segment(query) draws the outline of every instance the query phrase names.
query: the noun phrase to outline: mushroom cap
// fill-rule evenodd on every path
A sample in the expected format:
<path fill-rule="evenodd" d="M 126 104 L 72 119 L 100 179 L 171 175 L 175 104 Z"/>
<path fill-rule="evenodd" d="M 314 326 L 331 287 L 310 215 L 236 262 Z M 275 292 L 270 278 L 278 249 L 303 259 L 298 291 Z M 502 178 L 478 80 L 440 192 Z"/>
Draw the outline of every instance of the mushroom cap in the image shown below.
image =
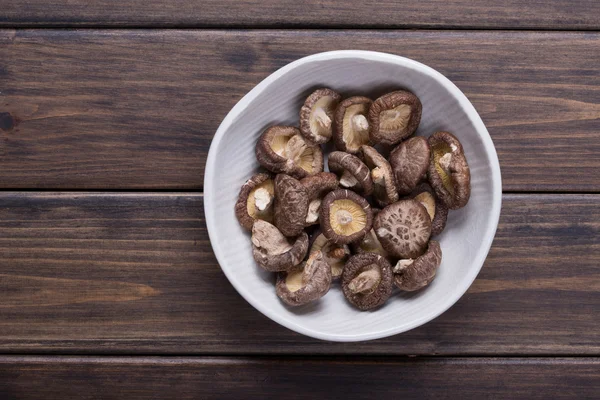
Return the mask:
<path fill-rule="evenodd" d="M 340 177 L 340 185 L 348 188 L 367 196 L 371 194 L 373 190 L 373 184 L 369 168 L 357 157 L 351 154 L 339 151 L 334 151 L 329 154 L 328 161 L 328 165 L 329 169 Z M 351 178 L 353 182 L 346 182 L 346 178 Z"/>
<path fill-rule="evenodd" d="M 307 233 L 303 232 L 296 238 L 286 238 L 274 225 L 262 220 L 256 220 L 252 229 L 253 257 L 259 266 L 268 271 L 273 272 L 287 270 L 301 263 L 307 253 L 309 241 Z"/>
<path fill-rule="evenodd" d="M 322 88 L 316 90 L 308 96 L 300 110 L 300 130 L 303 136 L 310 142 L 314 144 L 323 144 L 327 142 L 331 139 L 333 130 L 333 120 L 336 108 L 341 98 L 340 94 L 328 88 Z M 325 125 L 319 124 L 317 119 L 320 115 L 329 123 Z"/>
<path fill-rule="evenodd" d="M 448 208 L 440 201 L 435 192 L 428 183 L 424 182 L 419 184 L 411 194 L 410 197 L 419 201 L 418 197 L 423 195 L 423 193 L 427 193 L 433 198 L 434 204 L 434 215 L 432 220 L 431 237 L 435 236 L 441 233 L 444 229 L 446 225 L 448 214 Z M 427 212 L 431 215 L 429 208 Z"/>
<path fill-rule="evenodd" d="M 318 251 L 312 254 L 307 261 L 293 268 L 289 271 L 278 274 L 276 286 L 276 292 L 279 298 L 287 304 L 291 306 L 299 306 L 318 299 L 324 296 L 330 289 L 332 278 L 330 266 L 325 261 L 322 252 Z"/>
<path fill-rule="evenodd" d="M 392 269 L 390 263 L 383 257 L 374 253 L 356 254 L 350 258 L 346 264 L 342 276 L 342 288 L 344 295 L 349 302 L 360 310 L 369 310 L 377 307 L 385 303 L 392 293 L 393 279 Z M 358 276 L 362 273 L 375 268 L 379 270 L 379 281 L 373 289 L 363 293 L 354 293 L 350 287 L 350 283 Z"/>
<path fill-rule="evenodd" d="M 372 143 L 377 143 L 392 145 L 413 134 L 418 127 L 421 118 L 422 106 L 418 97 L 411 92 L 404 90 L 399 90 L 384 95 L 375 100 L 371 106 L 369 112 L 370 138 Z"/>
<path fill-rule="evenodd" d="M 373 183 L 373 195 L 379 206 L 384 207 L 392 203 L 396 202 L 399 198 L 394 176 L 390 163 L 374 148 L 370 146 L 362 145 L 360 154 L 363 161 L 371 171 L 371 176 Z M 376 169 L 378 176 L 374 175 Z"/>
<path fill-rule="evenodd" d="M 390 255 L 400 258 L 415 258 L 421 255 L 424 251 L 431 235 L 431 219 L 425 207 L 416 200 L 409 199 L 407 200 L 401 200 L 384 208 L 376 217 L 373 224 L 375 232 L 382 246 Z"/>
<path fill-rule="evenodd" d="M 279 174 L 275 177 L 274 184 L 275 199 L 274 210 L 274 225 L 286 236 L 291 237 L 295 237 L 301 234 L 305 226 L 309 205 L 309 200 L 308 193 L 305 186 L 301 184 L 298 180 L 288 175 L 283 174 Z"/>
<path fill-rule="evenodd" d="M 335 112 L 333 139 L 335 146 L 338 150 L 354 154 L 358 153 L 360 146 L 370 144 L 368 117 L 369 109 L 372 103 L 371 99 L 361 96 L 354 96 L 340 102 Z M 353 118 L 361 115 L 366 119 L 360 117 L 358 127 Z M 359 123 L 363 123 L 367 120 L 366 129 L 362 129 Z"/>
<path fill-rule="evenodd" d="M 256 157 L 261 166 L 274 173 L 285 173 L 299 179 L 323 171 L 323 156 L 321 148 L 306 141 L 297 128 L 286 126 L 271 126 L 265 130 L 257 142 L 255 150 Z"/>
<path fill-rule="evenodd" d="M 311 200 L 324 197 L 328 193 L 338 188 L 338 180 L 336 175 L 332 173 L 328 172 L 318 172 L 320 173 L 303 178 L 300 182 L 306 187 L 310 201 Z"/>
<path fill-rule="evenodd" d="M 465 206 L 469 201 L 471 189 L 470 186 L 470 170 L 465 156 L 463 147 L 457 138 L 449 132 L 439 131 L 430 136 L 428 140 L 431 150 L 429 169 L 429 180 L 439 199 L 443 203 L 450 209 L 457 209 Z M 440 164 L 440 159 L 448 154 L 451 154 L 446 170 Z"/>
<path fill-rule="evenodd" d="M 430 162 L 430 148 L 427 139 L 422 137 L 417 136 L 409 139 L 398 145 L 390 154 L 389 160 L 393 170 L 397 188 L 400 194 L 409 194 L 417 185 L 421 181 L 426 177 Z"/>
<path fill-rule="evenodd" d="M 339 189 L 328 193 L 322 201 L 320 217 L 319 220 L 323 234 L 334 243 L 339 244 L 347 244 L 361 240 L 372 227 L 373 219 L 371 207 L 367 200 L 352 191 L 343 189 Z M 338 221 L 341 215 L 351 217 L 347 225 L 343 225 Z"/>
<path fill-rule="evenodd" d="M 317 251 L 321 251 L 325 260 L 331 268 L 332 272 L 332 279 L 336 280 L 340 278 L 346 261 L 351 255 L 348 245 L 338 245 L 325 237 L 320 230 L 317 230 L 311 238 L 311 242 L 309 248 L 309 255 Z"/>
<path fill-rule="evenodd" d="M 404 268 L 398 274 L 394 268 L 394 284 L 400 289 L 406 291 L 414 291 L 422 288 L 430 284 L 435 277 L 437 270 L 441 263 L 442 257 L 442 253 L 439 241 L 431 240 L 425 253 L 417 258 L 408 266 Z"/>
<path fill-rule="evenodd" d="M 263 213 L 251 215 L 250 213 L 248 201 L 251 194 L 252 194 L 260 187 L 265 188 L 270 194 L 274 194 L 273 182 L 270 175 L 265 173 L 259 173 L 254 175 L 244 183 L 241 189 L 235 205 L 235 214 L 241 226 L 246 230 L 251 231 L 255 219 L 261 219 L 269 222 L 273 222 L 273 211 L 272 207 L 268 207 Z"/>

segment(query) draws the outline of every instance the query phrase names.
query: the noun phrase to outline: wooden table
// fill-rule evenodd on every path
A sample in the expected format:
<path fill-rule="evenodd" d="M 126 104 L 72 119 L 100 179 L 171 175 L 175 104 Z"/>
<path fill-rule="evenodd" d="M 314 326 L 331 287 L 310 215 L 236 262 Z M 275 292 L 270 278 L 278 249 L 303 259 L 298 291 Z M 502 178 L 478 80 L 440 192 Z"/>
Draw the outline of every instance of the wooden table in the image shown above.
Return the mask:
<path fill-rule="evenodd" d="M 203 1 L 111 0 L 0 0 L 0 399 L 83 398 L 278 398 L 342 399 L 473 398 L 600 398 L 600 15 L 600 2 L 595 0 L 481 1 L 372 2 L 319 0 L 207 0 Z M 211 251 L 203 215 L 202 175 L 211 138 L 223 117 L 244 94 L 274 70 L 304 55 L 333 49 L 368 49 L 404 55 L 432 66 L 454 81 L 475 105 L 492 135 L 501 163 L 505 191 L 499 229 L 485 265 L 469 292 L 445 314 L 424 326 L 404 334 L 365 343 L 327 343 L 298 335 L 272 322 L 248 305 L 226 280 Z"/>

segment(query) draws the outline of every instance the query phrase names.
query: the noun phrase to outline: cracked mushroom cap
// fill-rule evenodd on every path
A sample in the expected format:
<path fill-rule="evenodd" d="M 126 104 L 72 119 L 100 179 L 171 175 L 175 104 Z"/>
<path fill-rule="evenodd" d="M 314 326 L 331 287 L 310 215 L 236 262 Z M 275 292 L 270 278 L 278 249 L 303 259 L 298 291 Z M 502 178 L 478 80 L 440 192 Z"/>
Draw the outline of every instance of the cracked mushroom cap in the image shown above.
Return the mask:
<path fill-rule="evenodd" d="M 374 148 L 370 146 L 362 145 L 360 154 L 362 159 L 370 170 L 371 178 L 373 182 L 373 196 L 381 208 L 398 201 L 399 197 L 390 163 Z"/>
<path fill-rule="evenodd" d="M 431 240 L 425 253 L 415 259 L 402 259 L 397 262 L 393 269 L 394 275 L 394 282 L 399 289 L 406 291 L 414 291 L 422 288 L 430 284 L 435 277 L 437 270 L 441 263 L 442 257 L 442 252 L 439 242 Z"/>
<path fill-rule="evenodd" d="M 349 302 L 360 310 L 371 310 L 385 303 L 392 293 L 393 279 L 392 269 L 390 263 L 382 256 L 372 253 L 365 253 L 352 256 L 345 265 L 342 277 L 342 287 L 344 295 Z"/>
<path fill-rule="evenodd" d="M 324 259 L 328 264 L 330 266 L 333 280 L 340 278 L 345 264 L 351 253 L 348 245 L 339 245 L 326 238 L 319 230 L 313 236 L 312 244 L 310 247 L 309 254 L 313 254 L 314 252 L 321 251 Z"/>
<path fill-rule="evenodd" d="M 436 194 L 429 184 L 424 182 L 417 186 L 417 188 L 411 193 L 410 197 L 420 202 L 426 209 L 432 221 L 431 235 L 435 236 L 441 233 L 444 229 L 446 225 L 448 213 L 448 208 L 438 199 Z"/>
<path fill-rule="evenodd" d="M 431 219 L 425 207 L 419 202 L 410 198 L 409 200 L 402 200 L 386 207 L 378 214 L 374 221 L 374 230 L 382 246 L 391 256 L 399 258 L 415 258 L 423 254 L 431 234 Z"/>
<path fill-rule="evenodd" d="M 333 120 L 335 112 L 341 97 L 338 93 L 328 88 L 322 88 L 315 91 L 308 97 L 300 110 L 300 130 L 305 138 L 310 142 L 316 144 L 323 144 L 327 142 L 331 139 L 333 130 Z"/>
<path fill-rule="evenodd" d="M 397 188 L 400 194 L 409 194 L 426 176 L 430 162 L 430 148 L 427 139 L 418 136 L 409 139 L 396 147 L 390 154 L 389 160 L 393 170 Z"/>
<path fill-rule="evenodd" d="M 413 134 L 418 127 L 421 118 L 422 106 L 419 98 L 409 91 L 403 90 L 399 90 L 387 94 L 375 100 L 371 106 L 369 111 L 370 137 L 372 143 L 392 145 Z"/>
<path fill-rule="evenodd" d="M 286 238 L 274 225 L 262 220 L 256 220 L 252 228 L 253 257 L 259 266 L 268 271 L 272 272 L 288 270 L 293 267 L 301 263 L 307 253 L 309 241 L 307 234 L 303 232 L 296 238 Z"/>
<path fill-rule="evenodd" d="M 322 231 L 326 238 L 337 244 L 346 244 L 358 241 L 362 239 L 372 227 L 373 218 L 371 208 L 367 200 L 355 193 L 349 190 L 339 189 L 326 195 L 322 202 L 320 218 L 319 219 Z"/>
<path fill-rule="evenodd" d="M 442 203 L 446 205 L 449 209 L 456 209 L 464 207 L 469 201 L 471 189 L 470 186 L 470 170 L 464 152 L 462 145 L 456 137 L 450 133 L 441 131 L 435 133 L 428 139 L 431 150 L 431 154 L 429 168 L 429 177 L 430 183 Z"/>
<path fill-rule="evenodd" d="M 322 200 L 325 195 L 338 188 L 338 182 L 337 177 L 335 174 L 327 172 L 321 172 L 303 179 L 299 182 L 304 185 L 307 190 L 309 199 L 309 205 L 306 220 L 306 226 L 317 224 L 320 212 Z"/>
<path fill-rule="evenodd" d="M 299 306 L 316 300 L 324 296 L 330 289 L 332 278 L 330 266 L 327 264 L 321 251 L 318 251 L 311 254 L 306 262 L 299 265 L 286 272 L 280 273 L 277 280 L 276 287 L 276 292 L 279 298 L 287 304 L 291 306 Z"/>
<path fill-rule="evenodd" d="M 351 154 L 339 151 L 334 151 L 329 154 L 328 161 L 328 168 L 339 177 L 339 183 L 342 187 L 347 188 L 367 196 L 371 194 L 373 190 L 373 184 L 369 168 L 357 157 Z"/>
<path fill-rule="evenodd" d="M 358 153 L 362 145 L 366 145 L 370 144 L 368 115 L 369 109 L 373 101 L 367 97 L 357 96 L 343 100 L 338 106 L 335 112 L 335 128 L 333 133 L 333 137 L 335 146 L 338 150 L 354 154 Z"/>
<path fill-rule="evenodd" d="M 309 207 L 309 200 L 308 193 L 305 186 L 301 184 L 298 180 L 288 175 L 283 174 L 279 174 L 275 177 L 274 184 L 275 201 L 274 208 L 274 225 L 286 236 L 291 237 L 295 237 L 301 234 L 305 226 Z"/>
<path fill-rule="evenodd" d="M 253 224 L 256 219 L 261 219 L 269 222 L 273 221 L 274 184 L 269 174 L 259 173 L 248 179 L 241 189 L 235 207 L 235 214 L 241 226 L 249 231 L 252 229 Z"/>
<path fill-rule="evenodd" d="M 285 173 L 290 175 L 299 179 L 323 171 L 323 155 L 320 147 L 309 143 L 302 136 L 297 128 L 286 126 L 272 126 L 265 130 L 259 139 L 256 145 L 255 151 L 258 162 L 265 168 L 270 171 L 276 173 Z"/>
<path fill-rule="evenodd" d="M 365 236 L 362 240 L 358 242 L 352 243 L 352 249 L 355 254 L 370 253 L 374 253 L 380 255 L 385 258 L 389 258 L 389 255 L 381 245 L 375 233 L 374 229 L 371 229 Z M 380 209 L 372 208 L 373 218 L 375 218 L 380 211 Z"/>

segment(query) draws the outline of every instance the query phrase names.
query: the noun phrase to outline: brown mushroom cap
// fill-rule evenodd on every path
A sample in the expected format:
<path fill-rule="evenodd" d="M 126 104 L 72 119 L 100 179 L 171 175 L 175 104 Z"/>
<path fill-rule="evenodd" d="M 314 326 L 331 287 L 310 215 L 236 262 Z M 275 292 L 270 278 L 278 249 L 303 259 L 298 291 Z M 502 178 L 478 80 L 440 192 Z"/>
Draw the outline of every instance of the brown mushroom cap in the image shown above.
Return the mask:
<path fill-rule="evenodd" d="M 439 242 L 431 240 L 425 253 L 416 259 L 399 260 L 393 270 L 394 274 L 394 282 L 399 289 L 406 291 L 414 291 L 422 288 L 430 284 L 435 277 L 437 270 L 441 263 L 442 257 L 442 252 Z"/>
<path fill-rule="evenodd" d="M 396 187 L 395 180 L 390 163 L 374 148 L 370 146 L 362 145 L 360 154 L 362 159 L 370 170 L 371 178 L 373 182 L 373 195 L 379 206 L 384 207 L 389 204 L 396 202 L 399 198 L 398 192 Z"/>
<path fill-rule="evenodd" d="M 235 214 L 241 226 L 250 232 L 255 219 L 261 219 L 269 222 L 273 221 L 274 184 L 269 174 L 263 173 L 258 173 L 247 180 L 241 189 L 235 207 Z"/>
<path fill-rule="evenodd" d="M 435 133 L 429 137 L 429 144 L 431 148 L 431 154 L 429 168 L 429 180 L 439 199 L 450 209 L 457 209 L 463 207 L 467 204 L 470 197 L 470 170 L 464 154 L 464 150 L 458 139 L 450 133 L 441 131 Z"/>
<path fill-rule="evenodd" d="M 418 183 L 426 177 L 430 162 L 430 149 L 426 138 L 416 136 L 409 139 L 396 147 L 390 154 L 389 160 L 393 170 L 397 187 L 400 194 L 407 194 L 414 190 Z"/>
<path fill-rule="evenodd" d="M 342 287 L 344 295 L 349 302 L 360 310 L 370 310 L 384 304 L 391 295 L 392 289 L 392 281 L 393 277 L 391 265 L 384 257 L 373 253 L 366 253 L 352 256 L 345 265 L 342 277 Z"/>
<path fill-rule="evenodd" d="M 333 130 L 333 121 L 336 108 L 341 98 L 338 93 L 328 88 L 323 88 L 315 91 L 308 97 L 300 110 L 300 130 L 305 138 L 310 142 L 314 144 L 322 144 L 327 142 L 331 139 Z"/>
<path fill-rule="evenodd" d="M 298 180 L 288 175 L 283 174 L 279 174 L 275 177 L 274 184 L 275 201 L 274 208 L 274 224 L 285 236 L 292 237 L 299 236 L 305 227 L 309 204 L 309 200 L 308 193 L 305 186 L 301 184 Z"/>
<path fill-rule="evenodd" d="M 276 292 L 279 298 L 287 304 L 291 306 L 299 306 L 318 299 L 324 296 L 329 290 L 332 281 L 331 268 L 325 261 L 322 252 L 318 251 L 311 254 L 307 261 L 287 272 L 279 273 L 276 285 Z"/>
<path fill-rule="evenodd" d="M 317 251 L 321 251 L 325 260 L 331 268 L 332 275 L 332 279 L 336 280 L 341 277 L 342 272 L 346 261 L 350 257 L 351 253 L 348 245 L 339 245 L 326 238 L 320 231 L 316 231 L 312 238 L 312 243 L 309 250 L 309 255 Z"/>
<path fill-rule="evenodd" d="M 448 209 L 437 197 L 434 191 L 429 184 L 424 182 L 418 185 L 416 189 L 411 193 L 410 197 L 420 202 L 424 205 L 432 219 L 432 228 L 431 236 L 435 236 L 441 233 L 444 229 L 447 221 Z"/>
<path fill-rule="evenodd" d="M 337 244 L 346 244 L 361 240 L 372 227 L 373 218 L 371 208 L 367 200 L 355 193 L 349 190 L 339 189 L 326 195 L 322 202 L 320 218 L 319 219 L 322 231 L 325 236 L 333 242 Z"/>
<path fill-rule="evenodd" d="M 350 153 L 355 154 L 360 150 L 360 146 L 370 144 L 368 116 L 369 109 L 373 101 L 367 97 L 355 96 L 344 100 L 340 102 L 335 112 L 335 128 L 333 133 L 333 137 L 335 146 L 338 150 Z"/>
<path fill-rule="evenodd" d="M 265 130 L 257 142 L 255 151 L 258 162 L 265 168 L 275 173 L 286 173 L 299 179 L 323 171 L 323 155 L 320 147 L 309 143 L 302 136 L 297 128 L 286 126 L 272 126 Z"/>
<path fill-rule="evenodd" d="M 253 257 L 259 266 L 266 270 L 271 272 L 287 270 L 299 264 L 304 258 L 307 252 L 309 242 L 307 234 L 303 232 L 296 238 L 286 238 L 274 225 L 262 220 L 256 220 L 252 228 Z"/>
<path fill-rule="evenodd" d="M 409 91 L 403 90 L 399 90 L 387 94 L 375 100 L 371 106 L 369 112 L 370 138 L 372 143 L 391 144 L 395 144 L 414 133 L 418 127 L 421 118 L 422 106 L 419 98 Z"/>
<path fill-rule="evenodd" d="M 371 194 L 373 190 L 373 184 L 369 168 L 357 157 L 351 154 L 339 151 L 334 151 L 329 154 L 328 161 L 328 166 L 330 170 L 338 175 L 340 185 L 346 188 L 351 189 L 364 195 L 367 196 Z"/>
<path fill-rule="evenodd" d="M 306 226 L 314 225 L 319 223 L 318 221 L 323 197 L 328 193 L 338 188 L 338 182 L 337 177 L 335 174 L 327 172 L 321 172 L 305 178 L 299 181 L 306 187 L 308 193 L 309 199 L 308 213 L 306 219 Z"/>
<path fill-rule="evenodd" d="M 427 211 L 423 205 L 415 200 L 410 199 L 408 200 L 402 200 L 386 207 L 378 214 L 374 221 L 374 229 L 379 240 L 384 249 L 390 254 L 395 257 L 402 258 L 415 258 L 421 255 L 424 251 L 431 234 L 431 219 Z"/>

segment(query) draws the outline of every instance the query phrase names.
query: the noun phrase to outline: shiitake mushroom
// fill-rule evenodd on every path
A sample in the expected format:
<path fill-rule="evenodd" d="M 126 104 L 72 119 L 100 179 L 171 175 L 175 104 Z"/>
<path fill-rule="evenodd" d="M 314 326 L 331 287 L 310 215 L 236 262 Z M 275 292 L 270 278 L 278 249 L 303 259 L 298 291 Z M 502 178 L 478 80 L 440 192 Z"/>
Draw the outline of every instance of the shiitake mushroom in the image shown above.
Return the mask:
<path fill-rule="evenodd" d="M 337 177 L 335 174 L 328 172 L 321 172 L 314 175 L 301 179 L 300 183 L 305 186 L 308 194 L 309 202 L 308 211 L 306 219 L 306 226 L 318 224 L 318 221 L 323 197 L 328 193 L 338 188 L 338 182 Z"/>
<path fill-rule="evenodd" d="M 273 222 L 274 185 L 270 175 L 265 173 L 258 173 L 246 181 L 242 187 L 235 206 L 235 214 L 241 226 L 249 231 L 252 229 L 253 224 L 256 219 L 261 219 L 269 222 Z"/>
<path fill-rule="evenodd" d="M 339 178 L 339 182 L 340 186 L 350 189 L 365 196 L 367 196 L 371 194 L 373 190 L 373 184 L 369 168 L 357 157 L 351 154 L 339 151 L 334 151 L 329 154 L 328 161 L 329 170 L 335 173 Z"/>
<path fill-rule="evenodd" d="M 448 209 L 437 197 L 434 191 L 428 183 L 422 182 L 424 183 L 419 184 L 411 194 L 410 197 L 420 202 L 426 209 L 432 221 L 431 232 L 431 236 L 435 236 L 441 233 L 445 229 L 448 213 Z"/>
<path fill-rule="evenodd" d="M 418 127 L 421 118 L 422 106 L 418 97 L 411 92 L 406 90 L 399 90 L 387 94 L 380 97 L 373 102 L 369 110 L 370 139 L 372 143 L 376 144 L 393 145 L 414 133 Z"/>
<path fill-rule="evenodd" d="M 371 207 L 367 200 L 352 191 L 342 189 L 338 189 L 326 195 L 322 202 L 320 218 L 320 223 L 323 234 L 334 243 L 339 244 L 347 244 L 361 240 L 367 233 L 371 229 L 373 220 Z"/>
<path fill-rule="evenodd" d="M 287 304 L 291 306 L 300 306 L 316 300 L 324 296 L 329 290 L 332 280 L 331 269 L 325 260 L 321 250 L 311 253 L 307 261 L 289 270 L 278 275 L 276 286 L 276 292 L 279 298 Z"/>
<path fill-rule="evenodd" d="M 274 225 L 262 220 L 256 220 L 253 225 L 252 230 L 253 257 L 259 266 L 268 271 L 274 272 L 287 270 L 301 263 L 307 253 L 309 241 L 307 233 L 303 232 L 296 238 L 286 238 Z"/>
<path fill-rule="evenodd" d="M 365 253 L 352 256 L 345 265 L 342 277 L 342 287 L 344 295 L 349 302 L 360 310 L 370 310 L 380 306 L 387 301 L 391 295 L 393 283 L 392 282 L 393 277 L 391 265 L 385 258 L 377 254 L 371 253 Z"/>
<path fill-rule="evenodd" d="M 393 269 L 394 275 L 394 283 L 400 289 L 406 291 L 413 291 L 418 290 L 428 285 L 432 282 L 441 263 L 442 257 L 442 253 L 439 241 L 431 240 L 428 245 L 426 252 L 415 259 L 402 259 L 397 262 Z"/>
<path fill-rule="evenodd" d="M 328 88 L 321 88 L 310 94 L 300 110 L 300 130 L 305 139 L 314 144 L 323 144 L 327 142 L 331 139 L 333 132 L 333 121 L 335 112 L 341 97 L 338 93 Z"/>
<path fill-rule="evenodd" d="M 394 177 L 390 163 L 374 148 L 370 146 L 364 145 L 361 147 L 360 154 L 361 158 L 370 170 L 371 179 L 373 182 L 373 196 L 380 207 L 383 207 L 397 201 L 399 197 Z"/>
<path fill-rule="evenodd" d="M 326 238 L 324 234 L 319 230 L 313 234 L 312 243 L 309 250 L 309 255 L 320 250 L 323 254 L 323 259 L 327 262 L 331 269 L 333 280 L 337 280 L 341 276 L 345 263 L 351 254 L 349 246 L 337 244 Z"/>
<path fill-rule="evenodd" d="M 296 179 L 288 175 L 283 174 L 279 174 L 275 177 L 274 184 L 275 201 L 274 208 L 274 225 L 286 236 L 291 237 L 295 237 L 299 235 L 303 232 L 305 226 L 309 208 L 309 198 L 307 188 Z"/>
<path fill-rule="evenodd" d="M 344 100 L 338 104 L 335 114 L 335 128 L 333 133 L 333 137 L 335 146 L 338 150 L 353 154 L 358 153 L 362 145 L 368 145 L 370 141 L 369 133 L 370 127 L 368 120 L 368 115 L 369 109 L 373 101 L 367 97 L 355 96 Z"/>
<path fill-rule="evenodd" d="M 430 150 L 427 139 L 422 137 L 417 136 L 409 139 L 398 145 L 390 154 L 389 160 L 393 170 L 398 192 L 401 194 L 408 194 L 426 177 L 430 162 Z"/>

